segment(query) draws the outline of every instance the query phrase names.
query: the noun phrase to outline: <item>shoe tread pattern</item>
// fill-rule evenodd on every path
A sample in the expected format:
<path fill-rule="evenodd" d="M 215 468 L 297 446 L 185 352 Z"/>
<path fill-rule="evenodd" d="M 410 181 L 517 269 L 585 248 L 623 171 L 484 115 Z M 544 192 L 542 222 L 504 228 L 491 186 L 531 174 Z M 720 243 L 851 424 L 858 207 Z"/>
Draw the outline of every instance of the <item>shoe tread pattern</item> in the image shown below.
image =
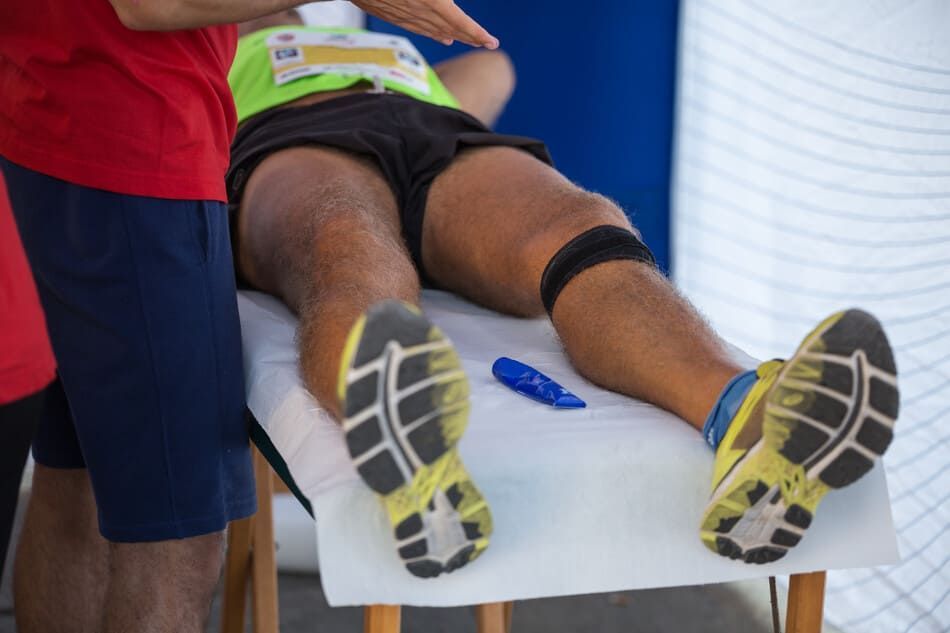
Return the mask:
<path fill-rule="evenodd" d="M 411 573 L 428 579 L 456 569 L 477 557 L 486 548 L 492 519 L 486 503 L 465 470 L 455 448 L 467 421 L 468 385 L 457 356 L 448 339 L 420 313 L 400 302 L 390 301 L 375 305 L 367 312 L 351 360 L 344 360 L 345 394 L 343 403 L 345 440 L 359 474 L 371 489 L 381 495 L 394 530 L 398 553 Z"/>
<path fill-rule="evenodd" d="M 832 316 L 807 337 L 797 352 L 783 367 L 767 398 L 761 451 L 747 455 L 751 465 L 742 472 L 755 473 L 770 480 L 735 481 L 709 503 L 701 530 L 704 544 L 721 555 L 759 565 L 777 560 L 800 541 L 822 497 L 831 489 L 847 486 L 868 472 L 890 444 L 899 407 L 895 364 L 890 346 L 878 321 L 866 312 L 854 309 Z"/>

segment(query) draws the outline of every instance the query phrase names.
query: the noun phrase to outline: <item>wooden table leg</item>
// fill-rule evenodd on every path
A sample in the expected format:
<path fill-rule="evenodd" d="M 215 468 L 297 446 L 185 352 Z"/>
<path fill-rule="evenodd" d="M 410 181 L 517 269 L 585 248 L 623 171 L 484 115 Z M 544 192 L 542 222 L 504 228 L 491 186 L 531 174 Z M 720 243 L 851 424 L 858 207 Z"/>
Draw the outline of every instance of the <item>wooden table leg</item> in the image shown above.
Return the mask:
<path fill-rule="evenodd" d="M 398 605 L 369 605 L 364 608 L 364 633 L 400 633 L 401 625 L 401 607 Z"/>
<path fill-rule="evenodd" d="M 221 629 L 222 633 L 244 633 L 244 621 L 245 617 L 247 584 L 250 572 L 252 518 L 231 522 L 228 529 L 226 557 L 223 588 Z"/>
<path fill-rule="evenodd" d="M 826 576 L 824 572 L 791 575 L 787 603 L 786 633 L 820 633 L 822 628 L 824 595 Z"/>
<path fill-rule="evenodd" d="M 512 606 L 512 602 L 499 602 L 493 603 L 480 604 L 475 606 L 476 626 L 477 633 L 508 633 L 510 630 L 510 621 Z"/>
<path fill-rule="evenodd" d="M 253 538 L 251 565 L 252 597 L 252 620 L 254 633 L 277 633 L 279 626 L 277 580 L 272 503 L 273 472 L 261 453 L 255 448 L 253 452 L 258 508 L 252 522 Z"/>

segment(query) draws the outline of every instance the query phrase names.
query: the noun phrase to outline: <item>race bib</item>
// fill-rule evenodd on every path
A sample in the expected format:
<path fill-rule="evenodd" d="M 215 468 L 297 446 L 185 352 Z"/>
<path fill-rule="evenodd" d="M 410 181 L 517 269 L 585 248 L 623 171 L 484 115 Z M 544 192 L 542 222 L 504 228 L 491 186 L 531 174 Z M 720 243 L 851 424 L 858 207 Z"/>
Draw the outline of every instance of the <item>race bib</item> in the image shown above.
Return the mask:
<path fill-rule="evenodd" d="M 331 74 L 349 77 L 357 76 L 369 80 L 384 80 L 400 84 L 426 95 L 431 94 L 426 63 L 412 43 L 406 38 L 393 35 L 361 32 L 355 33 L 327 33 L 307 31 L 282 31 L 271 34 L 266 41 L 270 57 L 274 81 L 278 86 L 302 77 L 324 74 Z"/>

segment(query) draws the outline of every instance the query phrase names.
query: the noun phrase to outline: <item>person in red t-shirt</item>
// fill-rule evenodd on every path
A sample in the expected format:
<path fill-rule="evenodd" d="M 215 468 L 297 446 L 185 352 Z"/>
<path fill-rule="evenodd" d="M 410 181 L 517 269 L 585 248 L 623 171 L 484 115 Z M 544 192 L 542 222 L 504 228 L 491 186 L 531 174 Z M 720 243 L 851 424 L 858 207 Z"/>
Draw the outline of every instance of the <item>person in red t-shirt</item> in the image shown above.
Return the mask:
<path fill-rule="evenodd" d="M 43 388 L 53 380 L 55 365 L 35 287 L 20 243 L 7 197 L 4 179 L 0 173 L 0 570 L 3 568 L 17 500 L 20 480 L 33 433 L 39 418 Z"/>
<path fill-rule="evenodd" d="M 245 418 L 243 372 L 224 183 L 236 113 L 225 78 L 237 44 L 234 23 L 292 7 L 297 0 L 162 0 L 92 0 L 80 3 L 16 0 L 5 3 L 0 28 L 0 159 L 20 236 L 35 277 L 58 366 L 57 377 L 44 397 L 44 411 L 32 446 L 36 467 L 15 573 L 16 613 L 20 631 L 201 631 L 222 562 L 222 533 L 226 523 L 253 513 L 255 498 Z M 459 40 L 494 48 L 498 42 L 448 0 L 357 0 L 358 7 L 444 41 Z"/>

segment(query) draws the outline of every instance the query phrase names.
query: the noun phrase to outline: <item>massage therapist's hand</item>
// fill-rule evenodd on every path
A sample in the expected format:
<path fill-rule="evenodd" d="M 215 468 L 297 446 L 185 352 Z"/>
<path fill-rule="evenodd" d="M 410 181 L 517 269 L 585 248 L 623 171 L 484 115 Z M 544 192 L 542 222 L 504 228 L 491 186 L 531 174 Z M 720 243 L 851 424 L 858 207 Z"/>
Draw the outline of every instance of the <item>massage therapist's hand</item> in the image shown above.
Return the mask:
<path fill-rule="evenodd" d="M 368 13 L 408 30 L 447 44 L 457 40 L 473 46 L 482 46 L 489 49 L 498 48 L 498 40 L 491 35 L 479 24 L 458 7 L 453 0 L 350 0 L 356 5 Z"/>

